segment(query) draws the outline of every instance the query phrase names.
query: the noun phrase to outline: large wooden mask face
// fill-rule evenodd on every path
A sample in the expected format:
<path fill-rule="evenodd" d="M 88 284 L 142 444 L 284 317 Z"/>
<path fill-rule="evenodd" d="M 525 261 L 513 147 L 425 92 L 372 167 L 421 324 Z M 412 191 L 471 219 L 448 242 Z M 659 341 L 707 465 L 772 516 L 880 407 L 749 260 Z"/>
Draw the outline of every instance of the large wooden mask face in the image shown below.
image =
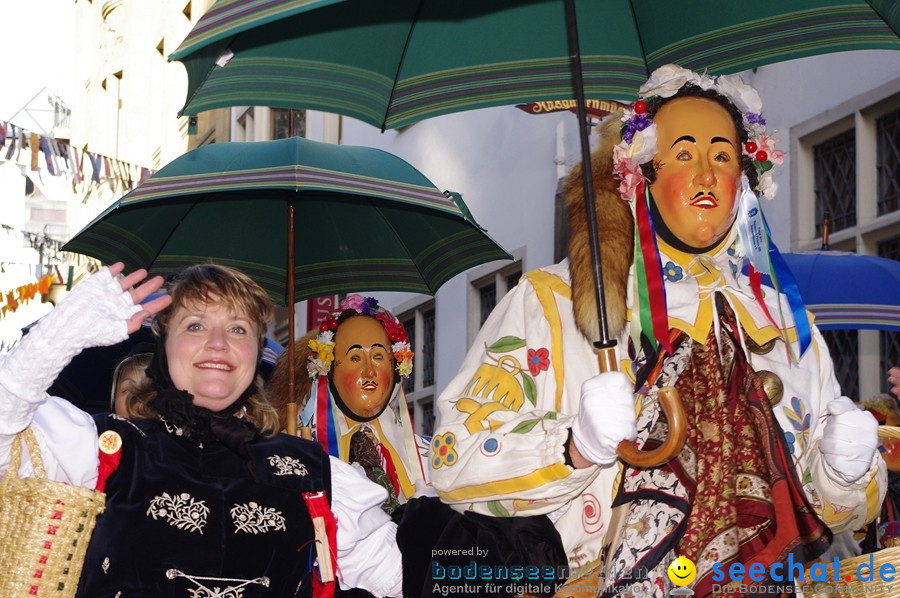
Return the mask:
<path fill-rule="evenodd" d="M 651 184 L 650 189 L 658 211 L 669 231 L 680 241 L 693 248 L 704 248 L 719 242 L 727 233 L 735 219 L 738 205 L 735 194 L 740 185 L 741 169 L 741 148 L 734 122 L 724 107 L 712 100 L 696 97 L 681 97 L 670 101 L 661 107 L 653 118 L 658 132 L 658 152 L 653 161 L 657 167 L 656 180 Z"/>

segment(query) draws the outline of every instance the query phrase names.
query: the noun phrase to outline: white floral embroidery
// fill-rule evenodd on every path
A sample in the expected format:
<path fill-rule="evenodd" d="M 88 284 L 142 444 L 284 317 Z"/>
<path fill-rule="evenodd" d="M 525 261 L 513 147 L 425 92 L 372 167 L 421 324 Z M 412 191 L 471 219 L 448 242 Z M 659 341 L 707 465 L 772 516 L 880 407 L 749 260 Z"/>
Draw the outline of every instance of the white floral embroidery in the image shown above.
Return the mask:
<path fill-rule="evenodd" d="M 278 469 L 275 473 L 276 476 L 292 475 L 305 476 L 308 474 L 307 466 L 294 457 L 284 457 L 277 455 L 273 455 L 268 458 L 269 464 Z"/>
<path fill-rule="evenodd" d="M 110 561 L 109 557 L 105 557 L 102 562 L 101 569 L 103 570 L 104 574 L 107 574 L 110 565 Z"/>
<path fill-rule="evenodd" d="M 246 504 L 236 504 L 230 511 L 236 531 L 240 531 L 254 534 L 265 533 L 269 531 L 286 531 L 285 521 L 281 512 L 269 507 L 263 507 L 252 501 Z"/>
<path fill-rule="evenodd" d="M 187 493 L 172 496 L 167 493 L 163 494 L 152 499 L 146 514 L 156 519 L 165 519 L 172 526 L 192 532 L 196 531 L 202 534 L 210 509 L 205 505 L 205 501 L 197 501 Z"/>
<path fill-rule="evenodd" d="M 244 588 L 234 588 L 230 586 L 222 589 L 218 587 L 214 587 L 211 589 L 206 588 L 194 589 L 188 589 L 189 597 L 192 598 L 242 598 L 244 595 Z"/>

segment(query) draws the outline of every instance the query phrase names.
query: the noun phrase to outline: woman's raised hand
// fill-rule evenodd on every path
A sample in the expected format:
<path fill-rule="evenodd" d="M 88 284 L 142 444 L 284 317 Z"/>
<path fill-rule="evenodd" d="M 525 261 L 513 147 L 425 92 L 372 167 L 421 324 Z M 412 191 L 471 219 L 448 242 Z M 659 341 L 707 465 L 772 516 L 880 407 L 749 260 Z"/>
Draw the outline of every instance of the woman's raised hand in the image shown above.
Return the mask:
<path fill-rule="evenodd" d="M 139 269 L 119 279 L 119 283 L 123 291 L 128 291 L 135 305 L 139 305 L 142 309 L 131 316 L 127 321 L 128 333 L 131 334 L 139 330 L 144 320 L 166 308 L 171 302 L 171 297 L 167 295 L 162 295 L 142 305 L 142 301 L 162 287 L 164 280 L 161 276 L 155 276 L 146 280 L 148 272 L 144 269 Z M 123 272 L 125 266 L 121 261 L 109 266 L 109 272 L 114 278 Z M 140 283 L 137 287 L 133 286 Z"/>

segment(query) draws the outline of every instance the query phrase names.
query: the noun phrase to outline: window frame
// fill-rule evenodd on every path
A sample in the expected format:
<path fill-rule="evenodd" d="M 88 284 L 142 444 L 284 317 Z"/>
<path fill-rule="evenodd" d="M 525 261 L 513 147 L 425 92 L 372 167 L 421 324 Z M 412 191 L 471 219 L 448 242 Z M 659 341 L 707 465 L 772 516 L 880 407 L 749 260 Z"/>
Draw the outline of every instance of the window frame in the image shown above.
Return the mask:
<path fill-rule="evenodd" d="M 420 366 L 424 353 L 423 347 L 424 341 L 424 317 L 427 312 L 433 311 L 436 319 L 437 313 L 437 302 L 435 298 L 423 296 L 404 303 L 392 310 L 401 323 L 414 319 L 415 330 L 413 332 L 413 344 L 411 348 L 414 353 L 413 364 L 413 387 L 412 391 L 405 393 L 408 406 L 412 415 L 414 431 L 422 436 L 424 418 L 423 407 L 432 404 L 432 413 L 436 416 L 435 404 L 436 370 L 438 347 L 437 339 L 438 333 L 437 321 L 435 324 L 432 362 L 435 366 L 435 379 L 426 387 L 423 383 Z M 436 421 L 432 421 L 432 429 L 437 425 Z"/>
<path fill-rule="evenodd" d="M 790 128 L 790 156 L 791 246 L 793 251 L 811 251 L 821 249 L 823 239 L 816 232 L 814 187 L 815 183 L 814 146 L 840 133 L 854 129 L 856 142 L 856 226 L 830 232 L 828 244 L 832 250 L 857 252 L 863 254 L 878 255 L 878 243 L 896 237 L 900 228 L 900 210 L 878 216 L 877 211 L 877 119 L 900 108 L 900 78 L 860 94 L 828 110 Z M 856 400 L 865 400 L 878 394 L 887 372 L 882 372 L 880 330 L 858 330 L 858 397 L 850 397 Z"/>

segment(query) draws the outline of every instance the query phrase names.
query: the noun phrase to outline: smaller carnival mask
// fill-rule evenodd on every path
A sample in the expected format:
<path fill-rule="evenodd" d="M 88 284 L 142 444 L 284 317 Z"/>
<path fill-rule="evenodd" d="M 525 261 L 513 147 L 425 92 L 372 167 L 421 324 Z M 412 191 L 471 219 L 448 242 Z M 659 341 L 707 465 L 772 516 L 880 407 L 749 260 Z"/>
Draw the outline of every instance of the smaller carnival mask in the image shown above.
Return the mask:
<path fill-rule="evenodd" d="M 379 321 L 373 317 L 360 315 L 350 317 L 339 325 L 335 332 L 334 343 L 334 360 L 332 378 L 335 391 L 347 409 L 360 420 L 367 420 L 380 414 L 393 392 L 395 381 L 395 364 L 388 335 Z"/>

